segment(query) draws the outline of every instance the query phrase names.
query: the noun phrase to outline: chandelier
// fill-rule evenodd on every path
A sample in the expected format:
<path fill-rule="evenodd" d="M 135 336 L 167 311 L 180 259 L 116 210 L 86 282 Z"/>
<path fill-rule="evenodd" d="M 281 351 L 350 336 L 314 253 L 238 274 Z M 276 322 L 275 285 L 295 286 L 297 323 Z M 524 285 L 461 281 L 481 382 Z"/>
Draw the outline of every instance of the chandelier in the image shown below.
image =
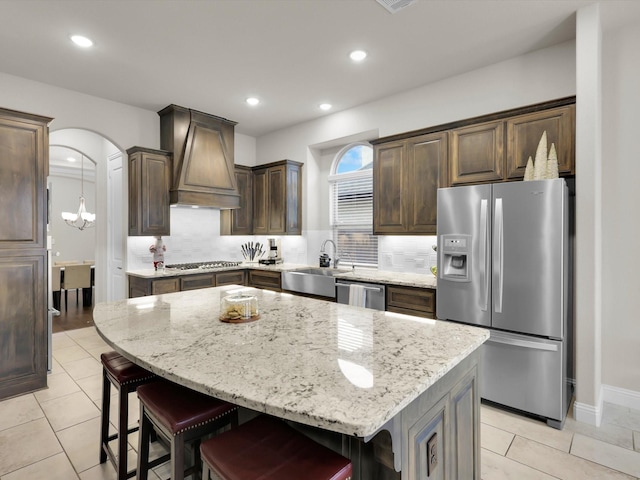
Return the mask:
<path fill-rule="evenodd" d="M 76 213 L 66 212 L 61 213 L 63 219 L 67 225 L 77 228 L 82 231 L 83 230 L 94 226 L 96 215 L 88 212 L 86 210 L 84 194 L 84 172 L 83 168 L 84 158 L 82 154 L 81 167 L 81 191 L 79 207 Z"/>

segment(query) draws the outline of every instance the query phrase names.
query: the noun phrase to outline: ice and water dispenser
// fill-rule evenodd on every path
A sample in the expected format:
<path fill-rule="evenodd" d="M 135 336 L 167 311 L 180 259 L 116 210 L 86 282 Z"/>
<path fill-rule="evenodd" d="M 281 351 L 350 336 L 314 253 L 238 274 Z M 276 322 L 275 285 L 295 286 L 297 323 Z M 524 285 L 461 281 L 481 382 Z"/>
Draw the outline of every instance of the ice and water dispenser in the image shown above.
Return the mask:
<path fill-rule="evenodd" d="M 441 264 L 439 274 L 440 278 L 455 281 L 470 281 L 471 255 L 472 240 L 471 235 L 442 235 L 439 250 L 441 257 Z"/>

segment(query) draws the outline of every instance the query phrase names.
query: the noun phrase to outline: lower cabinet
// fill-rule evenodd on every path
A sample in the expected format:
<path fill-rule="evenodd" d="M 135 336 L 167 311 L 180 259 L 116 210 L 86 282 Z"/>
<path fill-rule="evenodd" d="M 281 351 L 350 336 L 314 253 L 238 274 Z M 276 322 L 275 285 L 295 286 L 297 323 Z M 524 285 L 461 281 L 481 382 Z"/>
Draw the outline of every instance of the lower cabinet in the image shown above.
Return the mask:
<path fill-rule="evenodd" d="M 245 270 L 235 270 L 215 273 L 192 274 L 172 277 L 158 278 L 142 278 L 134 276 L 129 276 L 129 298 L 170 293 L 235 284 L 244 285 L 246 276 Z"/>
<path fill-rule="evenodd" d="M 205 274 L 191 275 L 180 277 L 180 291 L 192 290 L 196 289 L 213 287 L 216 286 L 215 273 L 207 273 Z"/>
<path fill-rule="evenodd" d="M 248 270 L 248 286 L 267 289 L 275 291 L 281 291 L 281 272 L 258 270 Z"/>
<path fill-rule="evenodd" d="M 436 310 L 436 291 L 432 289 L 410 287 L 387 285 L 386 292 L 387 311 L 412 315 L 430 318 L 435 318 Z"/>
<path fill-rule="evenodd" d="M 245 285 L 246 281 L 246 273 L 243 269 L 238 271 L 233 271 L 217 273 L 216 276 L 216 286 L 221 286 L 237 284 L 240 285 Z"/>

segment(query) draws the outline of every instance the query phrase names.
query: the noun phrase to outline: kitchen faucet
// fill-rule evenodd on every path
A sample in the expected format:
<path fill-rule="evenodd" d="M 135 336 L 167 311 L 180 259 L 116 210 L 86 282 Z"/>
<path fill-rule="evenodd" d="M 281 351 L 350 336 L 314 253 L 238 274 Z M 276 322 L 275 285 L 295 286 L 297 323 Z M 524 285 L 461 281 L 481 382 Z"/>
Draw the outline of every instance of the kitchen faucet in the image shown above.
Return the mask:
<path fill-rule="evenodd" d="M 340 260 L 337 256 L 338 256 L 337 248 L 335 242 L 330 239 L 326 239 L 322 244 L 320 253 L 325 253 L 325 247 L 328 242 L 332 244 L 333 246 L 334 252 L 333 252 L 335 257 L 334 260 L 334 264 L 333 268 L 337 268 L 338 264 Z"/>

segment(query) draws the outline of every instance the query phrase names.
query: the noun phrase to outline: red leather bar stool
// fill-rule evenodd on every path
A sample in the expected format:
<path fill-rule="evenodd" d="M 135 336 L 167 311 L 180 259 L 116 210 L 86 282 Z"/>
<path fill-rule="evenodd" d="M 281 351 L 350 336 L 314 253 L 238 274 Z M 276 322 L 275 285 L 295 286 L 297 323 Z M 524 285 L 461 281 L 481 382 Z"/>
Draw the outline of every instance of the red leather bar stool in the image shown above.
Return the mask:
<path fill-rule="evenodd" d="M 105 463 L 108 457 L 117 471 L 118 480 L 125 480 L 135 475 L 135 469 L 127 471 L 127 446 L 128 434 L 137 431 L 139 426 L 128 428 L 128 393 L 135 391 L 137 387 L 157 378 L 154 374 L 130 361 L 115 351 L 100 354 L 103 367 L 103 386 L 101 428 L 100 463 Z M 118 417 L 118 432 L 109 436 L 109 416 L 111 395 L 110 389 L 112 383 L 118 391 L 119 412 Z M 117 456 L 110 446 L 109 442 L 117 438 L 118 440 Z"/>
<path fill-rule="evenodd" d="M 200 476 L 200 440 L 205 436 L 227 426 L 236 426 L 238 422 L 237 406 L 167 381 L 147 383 L 139 387 L 137 392 L 140 403 L 140 426 L 137 471 L 139 480 L 148 480 L 148 469 L 171 458 L 171 480 L 183 480 L 185 475 L 193 473 L 195 478 Z M 170 443 L 170 453 L 149 464 L 149 443 L 152 430 L 166 438 Z M 184 450 L 185 442 L 192 442 L 195 460 L 194 465 L 185 471 Z"/>
<path fill-rule="evenodd" d="M 203 480 L 210 480 L 212 474 L 214 480 L 273 480 L 294 479 L 317 480 L 350 480 L 352 473 L 352 464 L 350 460 L 321 445 L 300 433 L 282 421 L 263 415 L 201 443 L 201 455 L 203 463 Z"/>

